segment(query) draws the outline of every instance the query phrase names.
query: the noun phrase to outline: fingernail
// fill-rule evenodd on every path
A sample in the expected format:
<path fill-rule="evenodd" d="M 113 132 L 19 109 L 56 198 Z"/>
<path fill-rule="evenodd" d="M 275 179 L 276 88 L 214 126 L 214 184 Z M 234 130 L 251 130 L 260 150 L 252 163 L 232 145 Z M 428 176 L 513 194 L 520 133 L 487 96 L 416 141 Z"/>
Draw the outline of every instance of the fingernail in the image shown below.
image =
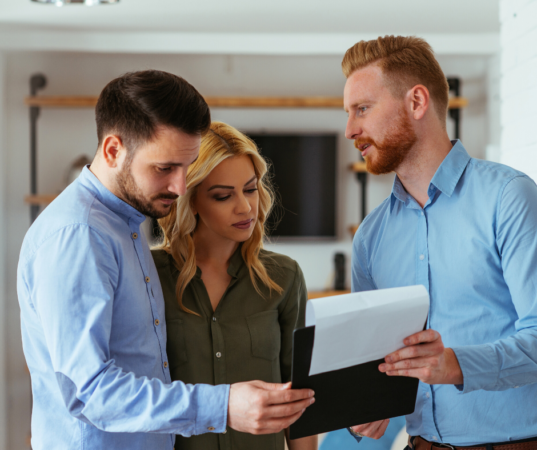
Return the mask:
<path fill-rule="evenodd" d="M 315 391 L 310 391 L 309 396 L 309 397 L 313 397 L 315 393 L 313 392 Z"/>
<path fill-rule="evenodd" d="M 385 370 L 386 365 L 385 364 L 381 364 L 379 367 L 379 370 L 382 372 L 386 371 Z"/>
<path fill-rule="evenodd" d="M 310 405 L 314 403 L 315 402 L 315 398 L 311 398 L 310 401 Z"/>
<path fill-rule="evenodd" d="M 385 359 L 385 360 L 387 363 L 391 363 L 393 358 L 391 356 L 387 356 Z"/>
<path fill-rule="evenodd" d="M 300 412 L 303 413 L 304 413 L 305 409 L 304 409 Z"/>

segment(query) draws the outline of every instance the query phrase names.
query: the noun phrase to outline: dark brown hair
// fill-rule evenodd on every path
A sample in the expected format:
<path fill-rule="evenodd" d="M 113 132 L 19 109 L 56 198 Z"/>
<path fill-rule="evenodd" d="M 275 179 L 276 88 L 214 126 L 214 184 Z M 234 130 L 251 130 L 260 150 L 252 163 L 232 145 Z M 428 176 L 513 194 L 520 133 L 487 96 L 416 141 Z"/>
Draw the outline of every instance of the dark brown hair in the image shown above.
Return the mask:
<path fill-rule="evenodd" d="M 382 70 L 388 87 L 394 96 L 403 97 L 409 89 L 418 84 L 424 85 L 429 91 L 439 118 L 445 122 L 447 114 L 449 91 L 447 80 L 429 44 L 421 38 L 410 36 L 387 36 L 368 41 L 360 41 L 346 51 L 342 64 L 343 73 L 347 79 L 352 73 L 373 63 L 377 63 Z"/>
<path fill-rule="evenodd" d="M 156 70 L 148 70 L 128 73 L 113 80 L 104 88 L 99 97 L 95 110 L 99 147 L 106 135 L 112 133 L 116 134 L 120 137 L 128 150 L 135 150 L 138 145 L 151 141 L 155 136 L 158 126 L 164 126 L 171 127 L 191 135 L 204 134 L 209 128 L 211 121 L 209 107 L 204 99 L 195 88 L 182 78 L 173 74 Z"/>

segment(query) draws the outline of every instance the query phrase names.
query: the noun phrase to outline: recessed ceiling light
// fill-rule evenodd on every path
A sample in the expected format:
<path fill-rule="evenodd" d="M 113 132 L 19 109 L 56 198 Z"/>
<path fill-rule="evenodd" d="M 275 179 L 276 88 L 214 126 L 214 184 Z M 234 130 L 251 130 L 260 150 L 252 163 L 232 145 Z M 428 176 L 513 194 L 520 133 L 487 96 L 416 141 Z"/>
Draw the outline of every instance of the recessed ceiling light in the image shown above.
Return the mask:
<path fill-rule="evenodd" d="M 92 6 L 102 4 L 114 4 L 119 2 L 119 0 L 32 0 L 32 2 L 47 4 L 52 4 L 58 6 L 63 6 L 67 4 L 82 4 L 88 6 Z"/>

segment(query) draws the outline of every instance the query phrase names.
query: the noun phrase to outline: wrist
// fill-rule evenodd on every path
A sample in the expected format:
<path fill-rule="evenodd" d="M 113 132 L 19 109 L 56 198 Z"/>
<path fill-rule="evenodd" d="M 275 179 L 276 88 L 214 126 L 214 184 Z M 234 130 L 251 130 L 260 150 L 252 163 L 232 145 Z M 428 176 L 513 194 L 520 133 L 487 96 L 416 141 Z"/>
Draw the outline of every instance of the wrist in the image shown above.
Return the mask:
<path fill-rule="evenodd" d="M 464 379 L 462 371 L 459 362 L 455 353 L 452 348 L 445 348 L 445 355 L 447 371 L 446 376 L 446 383 L 444 384 L 463 385 L 464 383 Z"/>

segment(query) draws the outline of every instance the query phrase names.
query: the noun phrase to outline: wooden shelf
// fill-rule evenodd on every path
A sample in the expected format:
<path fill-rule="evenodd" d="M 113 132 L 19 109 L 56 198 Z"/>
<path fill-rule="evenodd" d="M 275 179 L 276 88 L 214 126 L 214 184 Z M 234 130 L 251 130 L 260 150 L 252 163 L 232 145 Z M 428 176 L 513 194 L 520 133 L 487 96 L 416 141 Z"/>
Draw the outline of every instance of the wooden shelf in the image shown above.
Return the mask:
<path fill-rule="evenodd" d="M 210 107 L 221 108 L 339 108 L 343 108 L 343 97 L 205 97 L 206 100 Z M 25 104 L 29 106 L 58 108 L 91 108 L 95 107 L 98 97 L 92 96 L 31 96 L 25 98 Z M 465 108 L 468 104 L 468 100 L 463 97 L 452 97 L 449 102 L 449 108 Z"/>
<path fill-rule="evenodd" d="M 29 96 L 25 98 L 25 105 L 29 106 L 63 108 L 82 108 L 95 107 L 98 97 L 90 96 L 39 96 L 33 97 Z"/>
<path fill-rule="evenodd" d="M 325 291 L 309 291 L 308 294 L 308 299 L 312 299 L 326 297 L 347 294 L 351 292 L 350 290 L 337 290 L 339 291 L 332 290 L 329 290 Z"/>
<path fill-rule="evenodd" d="M 350 170 L 356 173 L 360 173 L 367 172 L 366 165 L 367 164 L 363 161 L 359 161 L 353 163 L 349 166 Z"/>
<path fill-rule="evenodd" d="M 42 194 L 40 195 L 29 195 L 25 196 L 24 201 L 26 203 L 32 205 L 47 205 L 51 203 L 57 196 L 58 195 L 52 194 Z"/>
<path fill-rule="evenodd" d="M 448 105 L 449 109 L 458 109 L 467 107 L 469 103 L 468 99 L 464 97 L 452 97 L 449 99 L 449 103 Z"/>

